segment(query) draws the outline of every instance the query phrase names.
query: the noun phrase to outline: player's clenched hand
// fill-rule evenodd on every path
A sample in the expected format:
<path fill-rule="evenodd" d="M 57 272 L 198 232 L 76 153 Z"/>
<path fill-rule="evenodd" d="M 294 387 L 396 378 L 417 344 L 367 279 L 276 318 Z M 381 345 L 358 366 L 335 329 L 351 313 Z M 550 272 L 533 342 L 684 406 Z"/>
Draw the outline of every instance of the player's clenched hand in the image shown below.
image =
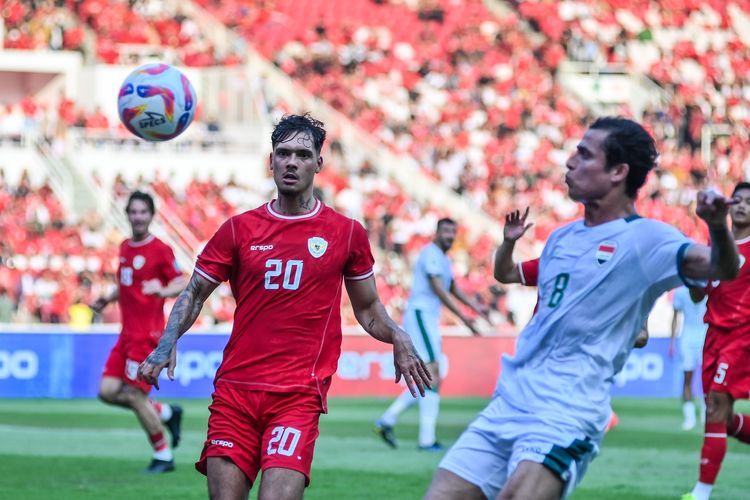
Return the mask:
<path fill-rule="evenodd" d="M 519 210 L 512 211 L 505 216 L 505 225 L 503 231 L 504 239 L 510 241 L 516 241 L 534 224 L 532 223 L 526 224 L 526 220 L 529 213 L 529 208 L 528 206 L 522 216 Z"/>
<path fill-rule="evenodd" d="M 170 380 L 174 380 L 174 370 L 176 363 L 176 349 L 172 348 L 169 352 L 169 354 L 165 354 L 165 350 L 159 346 L 140 364 L 138 371 L 138 377 L 143 380 L 152 385 L 158 390 L 159 389 L 158 380 L 160 374 L 163 368 L 168 367 L 167 373 Z"/>
<path fill-rule="evenodd" d="M 697 196 L 697 203 L 696 214 L 710 226 L 726 225 L 729 206 L 737 203 L 735 199 L 726 198 L 720 193 L 714 189 L 710 188 L 705 190 L 700 191 Z"/>
<path fill-rule="evenodd" d="M 418 391 L 421 396 L 425 396 L 425 387 L 431 388 L 432 379 L 427 368 L 422 359 L 418 356 L 412 343 L 408 335 L 402 331 L 395 331 L 393 337 L 393 348 L 395 371 L 395 382 L 398 383 L 402 375 L 412 395 L 416 397 Z"/>

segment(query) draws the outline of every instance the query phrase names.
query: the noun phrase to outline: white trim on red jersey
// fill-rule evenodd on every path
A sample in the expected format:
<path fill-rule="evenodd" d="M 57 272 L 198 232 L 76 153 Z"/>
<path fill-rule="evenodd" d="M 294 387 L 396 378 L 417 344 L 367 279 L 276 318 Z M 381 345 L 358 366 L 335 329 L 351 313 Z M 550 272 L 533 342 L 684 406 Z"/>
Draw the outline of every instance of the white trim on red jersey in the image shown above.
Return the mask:
<path fill-rule="evenodd" d="M 370 270 L 368 273 L 358 276 L 351 276 L 353 277 L 345 276 L 344 279 L 346 280 L 357 281 L 364 280 L 374 275 L 374 270 Z"/>
<path fill-rule="evenodd" d="M 316 204 L 314 208 L 309 212 L 304 214 L 298 215 L 287 215 L 281 214 L 274 210 L 272 206 L 273 200 L 267 203 L 266 207 L 269 214 L 277 218 L 285 220 L 296 220 L 310 218 L 316 215 L 320 210 L 322 206 L 320 200 L 316 199 Z"/>
<path fill-rule="evenodd" d="M 154 234 L 149 234 L 144 240 L 138 241 L 137 242 L 132 240 L 133 239 L 128 239 L 127 242 L 128 246 L 133 247 L 139 247 L 144 246 L 152 242 L 155 238 Z"/>
<path fill-rule="evenodd" d="M 212 277 L 204 271 L 197 267 L 194 268 L 194 269 L 196 273 L 200 275 L 211 282 L 217 284 L 221 282 Z"/>

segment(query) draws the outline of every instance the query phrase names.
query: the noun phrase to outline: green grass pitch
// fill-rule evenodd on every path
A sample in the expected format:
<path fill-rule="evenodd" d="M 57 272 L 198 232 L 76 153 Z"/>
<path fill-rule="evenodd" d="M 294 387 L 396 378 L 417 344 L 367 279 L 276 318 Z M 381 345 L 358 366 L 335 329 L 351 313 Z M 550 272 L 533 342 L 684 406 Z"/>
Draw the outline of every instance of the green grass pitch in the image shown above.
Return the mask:
<path fill-rule="evenodd" d="M 175 473 L 153 477 L 140 472 L 150 459 L 149 446 L 133 415 L 123 410 L 106 406 L 95 400 L 0 400 L 0 499 L 95 499 L 206 498 L 205 479 L 192 468 L 202 445 L 208 413 L 206 400 L 184 400 L 185 413 L 183 442 L 176 452 L 178 468 Z M 419 499 L 425 490 L 441 456 L 416 451 L 417 415 L 416 407 L 403 416 L 397 431 L 402 446 L 397 450 L 388 449 L 372 431 L 372 424 L 390 401 L 382 399 L 331 399 L 330 413 L 321 418 L 321 434 L 316 447 L 311 486 L 306 491 L 305 499 Z M 675 400 L 618 399 L 613 402 L 622 423 L 605 437 L 601 455 L 594 462 L 573 498 L 578 500 L 609 499 L 674 499 L 691 488 L 697 475 L 701 430 L 684 432 L 679 429 L 681 419 L 680 402 Z M 750 499 L 750 447 L 730 439 L 727 457 L 715 488 L 714 500 Z M 442 402 L 438 433 L 444 443 L 451 444 L 486 401 L 480 399 L 449 399 Z M 750 405 L 742 401 L 738 409 L 750 414 Z"/>

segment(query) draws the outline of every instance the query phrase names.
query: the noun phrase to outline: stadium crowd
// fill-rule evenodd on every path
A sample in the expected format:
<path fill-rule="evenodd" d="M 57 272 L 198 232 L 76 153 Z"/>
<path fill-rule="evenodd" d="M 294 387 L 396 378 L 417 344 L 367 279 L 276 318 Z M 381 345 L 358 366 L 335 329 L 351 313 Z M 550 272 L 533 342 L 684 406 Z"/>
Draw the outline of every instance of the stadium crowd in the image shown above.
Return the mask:
<path fill-rule="evenodd" d="M 711 0 L 675 0 L 662 8 L 648 1 L 513 2 L 514 9 L 499 16 L 489 12 L 482 2 L 350 0 L 339 10 L 339 0 L 310 0 L 304 12 L 292 0 L 200 0 L 194 2 L 221 20 L 292 77 L 396 151 L 412 155 L 434 177 L 498 220 L 512 207 L 532 206 L 534 240 L 521 250 L 531 257 L 556 226 L 578 215 L 578 207 L 568 199 L 560 167 L 590 118 L 586 107 L 566 95 L 555 82 L 556 71 L 563 60 L 625 64 L 632 71 L 647 74 L 674 95 L 662 108 L 648 109 L 643 118 L 660 145 L 660 166 L 636 204 L 642 213 L 671 222 L 693 238 L 706 240 L 702 224 L 696 224 L 692 206 L 697 188 L 707 183 L 708 167 L 701 158 L 701 130 L 706 123 L 729 128 L 711 144 L 713 180 L 719 184 L 750 176 L 750 147 L 747 134 L 748 50 L 739 34 L 744 18 L 725 4 Z M 108 234 L 96 217 L 69 226 L 48 186 L 31 188 L 2 182 L 2 222 L 15 236 L 1 243 L 4 261 L 14 260 L 15 268 L 0 267 L 0 296 L 11 298 L 16 317 L 64 321 L 69 305 L 86 300 L 114 282 L 112 268 L 118 236 Z M 86 50 L 92 42 L 96 59 L 109 63 L 122 62 L 117 51 L 123 44 L 138 43 L 183 48 L 186 54 L 206 41 L 193 22 L 175 11 L 166 17 L 158 1 L 136 0 L 118 25 L 111 22 L 126 3 L 110 0 L 4 2 L 5 47 Z M 334 137 L 319 182 L 325 200 L 347 214 L 365 221 L 377 253 L 382 298 L 396 312 L 405 304 L 411 259 L 432 234 L 441 209 L 413 202 L 397 184 L 378 176 L 370 162 L 352 162 Z M 249 187 L 195 179 L 182 191 L 175 191 L 168 181 L 158 179 L 149 186 L 204 242 L 223 218 L 245 207 L 237 195 Z M 4 140 L 28 130 L 43 129 L 51 137 L 70 127 L 119 131 L 100 111 L 81 108 L 65 98 L 52 106 L 29 98 L 0 108 L 0 135 Z M 461 285 L 506 318 L 511 308 L 502 288 L 491 286 L 488 273 L 492 244 L 489 236 L 470 242 L 464 230 L 453 252 Z M 209 321 L 226 321 L 226 294 L 222 294 Z M 35 230 L 54 251 L 48 255 L 34 248 Z M 216 55 L 194 65 L 228 64 Z M 112 188 L 119 193 L 138 187 L 122 183 Z M 746 13 L 750 7 L 742 2 L 733 4 Z M 626 29 L 614 32 L 615 20 Z M 66 279 L 81 288 L 63 286 Z"/>

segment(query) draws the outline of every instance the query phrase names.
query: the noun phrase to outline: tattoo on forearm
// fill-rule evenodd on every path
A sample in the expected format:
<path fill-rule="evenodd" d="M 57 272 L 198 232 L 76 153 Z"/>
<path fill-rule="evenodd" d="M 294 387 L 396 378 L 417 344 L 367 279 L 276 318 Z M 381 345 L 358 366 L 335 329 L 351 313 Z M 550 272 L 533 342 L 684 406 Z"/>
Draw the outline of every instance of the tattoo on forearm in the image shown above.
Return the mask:
<path fill-rule="evenodd" d="M 371 332 L 375 324 L 375 319 L 371 319 L 367 326 L 367 330 Z"/>
<path fill-rule="evenodd" d="M 159 355 L 168 357 L 178 338 L 190 328 L 197 318 L 200 313 L 204 302 L 210 293 L 204 293 L 198 282 L 195 278 L 190 281 L 185 289 L 178 297 L 171 312 L 164 332 L 156 350 Z"/>

